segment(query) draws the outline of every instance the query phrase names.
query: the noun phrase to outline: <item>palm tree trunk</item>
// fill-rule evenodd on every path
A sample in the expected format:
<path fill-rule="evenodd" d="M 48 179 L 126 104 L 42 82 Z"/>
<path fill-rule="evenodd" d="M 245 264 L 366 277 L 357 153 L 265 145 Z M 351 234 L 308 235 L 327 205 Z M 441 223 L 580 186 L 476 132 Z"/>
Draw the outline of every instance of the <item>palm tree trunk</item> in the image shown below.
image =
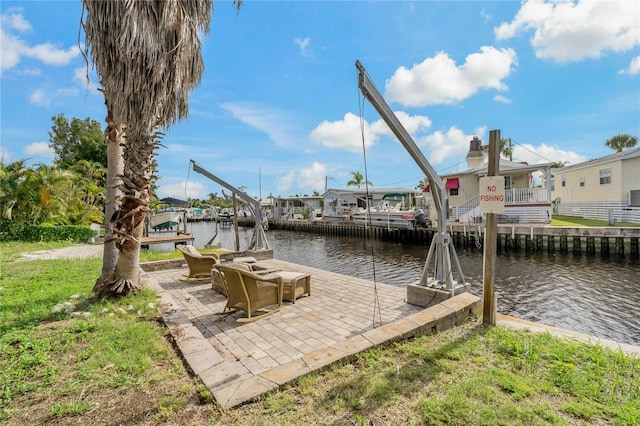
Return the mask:
<path fill-rule="evenodd" d="M 124 168 L 121 187 L 123 195 L 112 222 L 114 226 L 113 231 L 116 238 L 116 246 L 119 252 L 114 276 L 109 285 L 109 290 L 112 295 L 125 295 L 131 292 L 136 293 L 142 289 L 140 278 L 139 259 L 140 249 L 144 228 L 144 222 L 148 211 L 154 154 L 157 143 L 155 139 L 157 135 L 136 134 L 128 131 L 124 151 Z"/>
<path fill-rule="evenodd" d="M 110 294 L 109 288 L 115 279 L 115 273 L 119 255 L 119 251 L 116 245 L 116 239 L 113 230 L 113 224 L 111 220 L 115 214 L 118 201 L 121 197 L 122 193 L 121 189 L 122 181 L 121 177 L 123 173 L 124 164 L 123 153 L 123 146 L 125 142 L 124 131 L 126 126 L 122 123 L 117 124 L 113 122 L 110 112 L 106 118 L 107 124 L 105 131 L 107 147 L 107 175 L 105 213 L 105 218 L 104 222 L 105 228 L 103 262 L 101 275 L 96 282 L 93 290 L 96 295 L 106 296 Z"/>

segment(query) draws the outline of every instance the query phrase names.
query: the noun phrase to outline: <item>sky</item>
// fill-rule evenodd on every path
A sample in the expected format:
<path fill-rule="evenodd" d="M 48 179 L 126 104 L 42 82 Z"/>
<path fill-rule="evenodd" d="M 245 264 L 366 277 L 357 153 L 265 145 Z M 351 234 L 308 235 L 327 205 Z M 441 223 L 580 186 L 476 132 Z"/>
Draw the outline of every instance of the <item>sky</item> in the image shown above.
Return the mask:
<path fill-rule="evenodd" d="M 238 14 L 231 1 L 214 1 L 210 34 L 201 36 L 205 70 L 200 84 L 189 96 L 189 117 L 166 130 L 162 147 L 157 151 L 158 197 L 206 199 L 211 192 L 221 196 L 223 187 L 192 170 L 190 160 L 226 182 L 256 197 L 322 194 L 326 188 L 345 188 L 353 172 L 359 172 L 377 188 L 414 188 L 425 175 L 358 89 L 355 62 L 360 60 L 375 85 L 437 173 L 448 174 L 467 169 L 465 158 L 473 135 L 488 144 L 490 130 L 500 130 L 501 137 L 513 140 L 513 160 L 533 164 L 559 161 L 572 164 L 614 153 L 603 144 L 611 137 L 623 133 L 640 136 L 640 2 L 588 1 L 258 1 L 246 0 Z M 27 158 L 28 165 L 49 164 L 54 160 L 49 139 L 53 116 L 92 118 L 105 126 L 106 111 L 95 69 L 83 56 L 82 9 L 80 1 L 1 1 L 0 63 L 1 67 L 0 159 L 7 163 Z"/>

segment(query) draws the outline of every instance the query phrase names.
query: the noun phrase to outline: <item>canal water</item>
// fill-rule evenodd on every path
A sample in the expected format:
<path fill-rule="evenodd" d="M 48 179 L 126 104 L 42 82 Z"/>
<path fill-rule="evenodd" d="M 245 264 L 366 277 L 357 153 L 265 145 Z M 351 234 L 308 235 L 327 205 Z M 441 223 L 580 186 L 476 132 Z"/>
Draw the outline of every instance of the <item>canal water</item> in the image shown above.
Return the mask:
<path fill-rule="evenodd" d="M 496 264 L 496 277 L 497 309 L 499 313 L 552 326 L 564 328 L 598 337 L 640 346 L 640 264 L 637 260 L 580 256 L 553 254 L 499 253 Z M 347 237 L 339 237 L 268 229 L 266 236 L 276 259 L 310 266 L 338 273 L 402 287 L 419 280 L 428 249 L 428 245 L 380 242 L 376 240 Z M 232 227 L 216 225 L 212 222 L 189 223 L 189 230 L 195 237 L 194 246 L 203 247 L 217 233 L 214 243 L 220 243 L 224 248 L 235 249 L 235 237 Z M 482 296 L 482 251 L 473 248 L 457 250 L 462 270 L 471 285 L 471 293 Z M 252 228 L 239 227 L 240 250 L 246 250 L 251 239 Z M 171 250 L 173 245 L 152 246 L 152 250 Z"/>

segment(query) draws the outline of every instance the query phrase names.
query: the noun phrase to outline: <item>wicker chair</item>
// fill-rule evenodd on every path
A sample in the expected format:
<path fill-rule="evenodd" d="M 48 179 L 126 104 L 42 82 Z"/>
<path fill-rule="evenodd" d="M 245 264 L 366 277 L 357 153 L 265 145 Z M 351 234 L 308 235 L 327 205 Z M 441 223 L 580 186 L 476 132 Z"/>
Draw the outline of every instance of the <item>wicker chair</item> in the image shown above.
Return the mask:
<path fill-rule="evenodd" d="M 187 281 L 191 278 L 211 278 L 211 272 L 215 264 L 219 263 L 219 256 L 215 253 L 201 253 L 191 245 L 179 245 L 176 247 L 183 255 L 189 268 L 188 274 L 186 275 Z"/>
<path fill-rule="evenodd" d="M 262 276 L 249 271 L 246 265 L 230 263 L 225 264 L 216 264 L 215 269 L 220 272 L 227 295 L 228 299 L 225 308 L 220 314 L 229 314 L 240 310 L 247 313 L 247 317 L 237 319 L 238 322 L 250 322 L 270 315 L 278 311 L 282 307 L 283 291 L 283 281 L 281 277 L 273 276 Z M 274 308 L 256 316 L 255 313 L 265 307 L 275 305 Z"/>

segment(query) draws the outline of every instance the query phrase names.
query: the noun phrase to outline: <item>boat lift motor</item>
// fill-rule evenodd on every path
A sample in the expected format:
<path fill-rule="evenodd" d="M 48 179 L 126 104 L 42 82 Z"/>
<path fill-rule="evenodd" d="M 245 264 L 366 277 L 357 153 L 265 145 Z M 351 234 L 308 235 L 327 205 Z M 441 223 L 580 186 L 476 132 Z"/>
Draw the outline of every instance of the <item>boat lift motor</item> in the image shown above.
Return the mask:
<path fill-rule="evenodd" d="M 220 178 L 214 175 L 197 164 L 194 160 L 190 160 L 193 170 L 205 176 L 229 190 L 234 194 L 236 194 L 242 199 L 253 206 L 254 218 L 255 223 L 252 238 L 248 248 L 248 250 L 269 250 L 270 248 L 265 233 L 262 221 L 262 212 L 260 206 L 260 202 L 242 191 L 236 188 Z"/>
<path fill-rule="evenodd" d="M 432 240 L 418 286 L 429 287 L 439 290 L 443 289 L 451 296 L 470 289 L 470 284 L 466 283 L 450 234 L 447 233 L 446 224 L 448 204 L 445 185 L 391 109 L 369 77 L 360 61 L 356 61 L 355 65 L 358 71 L 358 86 L 364 96 L 373 106 L 394 134 L 426 176 L 430 186 L 432 199 L 437 212 L 437 231 Z M 458 281 L 454 279 L 452 264 L 452 258 L 456 266 Z M 412 289 L 408 288 L 408 302 L 412 304 L 411 293 Z M 428 274 L 433 260 L 433 276 Z M 436 297 L 437 302 L 445 297 Z M 415 304 L 422 305 L 419 300 Z M 416 297 L 421 300 L 421 295 Z"/>

